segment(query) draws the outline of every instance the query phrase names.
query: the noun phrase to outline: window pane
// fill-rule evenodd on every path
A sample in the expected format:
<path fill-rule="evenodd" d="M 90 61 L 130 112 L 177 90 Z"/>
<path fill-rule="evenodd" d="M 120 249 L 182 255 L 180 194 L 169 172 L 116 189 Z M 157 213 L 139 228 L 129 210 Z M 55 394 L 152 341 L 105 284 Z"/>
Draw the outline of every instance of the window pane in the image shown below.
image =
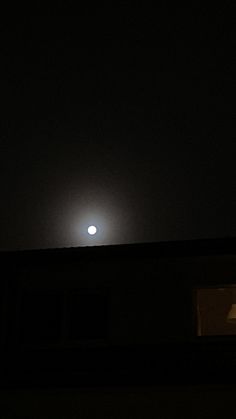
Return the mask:
<path fill-rule="evenodd" d="M 20 324 L 20 342 L 30 344 L 41 343 L 54 343 L 59 342 L 61 335 L 62 307 L 62 301 L 61 296 L 55 293 L 44 290 L 45 291 L 26 292 L 23 296 L 21 303 Z"/>
<path fill-rule="evenodd" d="M 107 301 L 105 295 L 93 293 L 80 293 L 76 292 L 69 295 L 67 301 L 67 308 L 66 321 L 67 325 L 66 329 L 69 340 L 103 339 L 107 337 L 108 330 L 108 324 Z"/>
<path fill-rule="evenodd" d="M 197 300 L 196 304 L 197 316 L 197 332 L 198 336 L 206 336 L 229 335 L 236 335 L 236 285 L 234 286 L 230 286 L 206 288 L 201 288 L 197 289 Z"/>

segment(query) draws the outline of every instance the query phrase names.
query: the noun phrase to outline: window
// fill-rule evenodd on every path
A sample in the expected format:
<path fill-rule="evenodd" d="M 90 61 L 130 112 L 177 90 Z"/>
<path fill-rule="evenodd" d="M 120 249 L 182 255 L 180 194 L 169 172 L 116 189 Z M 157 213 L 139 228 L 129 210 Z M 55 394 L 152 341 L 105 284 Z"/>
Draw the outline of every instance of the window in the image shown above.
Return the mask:
<path fill-rule="evenodd" d="M 68 294 L 66 304 L 66 319 L 65 319 L 67 339 L 71 341 L 75 340 L 88 340 L 103 339 L 107 337 L 108 329 L 107 297 L 101 293 L 81 292 L 76 291 L 72 293 Z"/>
<path fill-rule="evenodd" d="M 236 335 L 236 285 L 228 285 L 230 286 L 216 287 L 208 287 L 198 288 L 196 291 L 196 306 L 197 328 L 197 336 L 205 336 Z"/>
<path fill-rule="evenodd" d="M 63 312 L 63 302 L 61 294 L 46 290 L 32 290 L 24 293 L 21 300 L 21 304 L 19 328 L 20 342 L 25 344 L 54 343 L 58 343 L 61 339 L 61 328 Z"/>
<path fill-rule="evenodd" d="M 20 343 L 28 345 L 67 344 L 75 344 L 83 341 L 98 341 L 106 339 L 108 335 L 108 301 L 106 291 L 89 289 L 84 290 L 78 289 L 41 289 L 24 290 L 21 297 L 19 317 L 17 321 L 18 325 L 18 334 Z"/>

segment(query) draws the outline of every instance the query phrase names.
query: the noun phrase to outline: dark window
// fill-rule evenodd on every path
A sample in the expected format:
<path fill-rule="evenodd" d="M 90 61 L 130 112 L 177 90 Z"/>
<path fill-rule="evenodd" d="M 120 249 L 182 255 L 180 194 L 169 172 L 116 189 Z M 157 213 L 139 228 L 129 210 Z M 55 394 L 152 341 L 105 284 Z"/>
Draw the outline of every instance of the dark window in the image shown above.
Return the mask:
<path fill-rule="evenodd" d="M 84 341 L 103 340 L 107 338 L 108 332 L 108 307 L 106 294 L 102 292 L 91 290 L 81 290 L 77 289 L 69 290 L 61 290 L 35 289 L 33 290 L 26 290 L 22 295 L 19 314 L 19 318 L 16 323 L 19 325 L 18 332 L 19 342 L 27 345 L 54 344 L 73 344 L 80 341 Z"/>
<path fill-rule="evenodd" d="M 52 343 L 59 342 L 61 335 L 61 330 L 63 307 L 62 299 L 60 295 L 52 291 L 44 290 L 35 290 L 31 292 L 28 291 L 23 294 L 21 302 L 20 319 L 19 332 L 20 330 L 20 341 L 23 343 Z"/>
<path fill-rule="evenodd" d="M 107 297 L 102 293 L 80 292 L 76 291 L 69 294 L 67 298 L 66 323 L 66 332 L 68 340 L 78 340 L 103 339 L 107 337 L 108 329 Z"/>

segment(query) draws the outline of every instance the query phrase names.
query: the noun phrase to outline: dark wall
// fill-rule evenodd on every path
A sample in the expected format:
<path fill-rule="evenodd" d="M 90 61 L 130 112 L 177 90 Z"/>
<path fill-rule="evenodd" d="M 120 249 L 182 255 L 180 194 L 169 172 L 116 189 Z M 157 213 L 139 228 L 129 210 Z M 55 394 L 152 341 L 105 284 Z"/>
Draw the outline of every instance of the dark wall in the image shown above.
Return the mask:
<path fill-rule="evenodd" d="M 138 388 L 94 389 L 78 391 L 68 390 L 49 390 L 2 392 L 0 396 L 1 419 L 15 419 L 19 418 L 30 419 L 51 419 L 55 418 L 60 419 L 92 419 L 96 418 L 119 419 L 159 418 L 172 419 L 186 418 L 197 419 L 212 419 L 230 417 L 235 417 L 236 413 L 236 408 L 235 401 L 236 391 L 235 387 L 220 386 L 216 387 L 171 387 L 165 388 Z"/>
<path fill-rule="evenodd" d="M 4 259 L 5 268 L 1 283 L 1 352 L 1 383 L 2 387 L 24 388 L 39 386 L 73 387 L 117 385 L 135 385 L 189 384 L 215 381 L 219 384 L 227 375 L 227 371 L 233 371 L 236 367 L 235 356 L 235 340 L 221 340 L 217 343 L 213 340 L 200 340 L 197 335 L 195 289 L 200 286 L 234 283 L 236 276 L 236 260 L 234 254 L 188 255 L 165 255 L 158 253 L 153 246 L 150 251 L 138 252 L 123 249 L 61 252 L 27 252 L 11 255 Z"/>
<path fill-rule="evenodd" d="M 15 345 L 20 340 L 21 331 L 30 342 L 31 335 L 36 335 L 41 322 L 44 328 L 49 327 L 48 334 L 52 333 L 52 343 L 55 336 L 55 344 L 66 340 L 69 335 L 74 335 L 78 341 L 88 338 L 99 341 L 99 330 L 96 335 L 96 329 L 100 330 L 100 340 L 107 344 L 156 344 L 163 341 L 191 341 L 196 335 L 196 310 L 194 298 L 194 291 L 197 286 L 228 283 L 235 281 L 236 275 L 236 258 L 230 255 L 185 257 L 159 257 L 151 255 L 140 258 L 133 257 L 129 259 L 116 257 L 110 259 L 97 257 L 73 260 L 58 259 L 51 262 L 43 258 L 35 261 L 28 260 L 14 267 L 5 283 L 4 311 L 5 327 L 9 330 L 8 339 L 14 339 Z M 91 329 L 91 333 L 85 334 L 85 328 Z M 78 333 L 81 328 L 81 337 Z"/>

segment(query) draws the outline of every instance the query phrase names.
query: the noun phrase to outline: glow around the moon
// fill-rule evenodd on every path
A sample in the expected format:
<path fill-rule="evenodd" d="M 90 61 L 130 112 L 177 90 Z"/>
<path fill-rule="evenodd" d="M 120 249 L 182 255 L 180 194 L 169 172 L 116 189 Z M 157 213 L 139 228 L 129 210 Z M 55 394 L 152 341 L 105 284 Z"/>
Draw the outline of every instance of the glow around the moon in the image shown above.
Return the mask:
<path fill-rule="evenodd" d="M 102 196 L 97 197 L 98 194 L 91 192 L 88 198 L 81 198 L 81 202 L 71 205 L 66 215 L 63 227 L 63 231 L 68 240 L 69 246 L 77 247 L 78 246 L 93 246 L 108 245 L 125 242 L 128 236 L 128 232 L 132 224 L 127 207 L 125 209 L 120 208 L 121 198 L 120 198 L 119 202 L 113 202 L 110 196 Z M 95 203 L 91 202 L 90 196 L 94 195 L 94 199 Z M 62 231 L 62 227 L 60 223 L 60 227 Z"/>
<path fill-rule="evenodd" d="M 88 234 L 91 235 L 95 235 L 97 232 L 97 227 L 93 225 L 92 225 L 88 227 Z"/>

